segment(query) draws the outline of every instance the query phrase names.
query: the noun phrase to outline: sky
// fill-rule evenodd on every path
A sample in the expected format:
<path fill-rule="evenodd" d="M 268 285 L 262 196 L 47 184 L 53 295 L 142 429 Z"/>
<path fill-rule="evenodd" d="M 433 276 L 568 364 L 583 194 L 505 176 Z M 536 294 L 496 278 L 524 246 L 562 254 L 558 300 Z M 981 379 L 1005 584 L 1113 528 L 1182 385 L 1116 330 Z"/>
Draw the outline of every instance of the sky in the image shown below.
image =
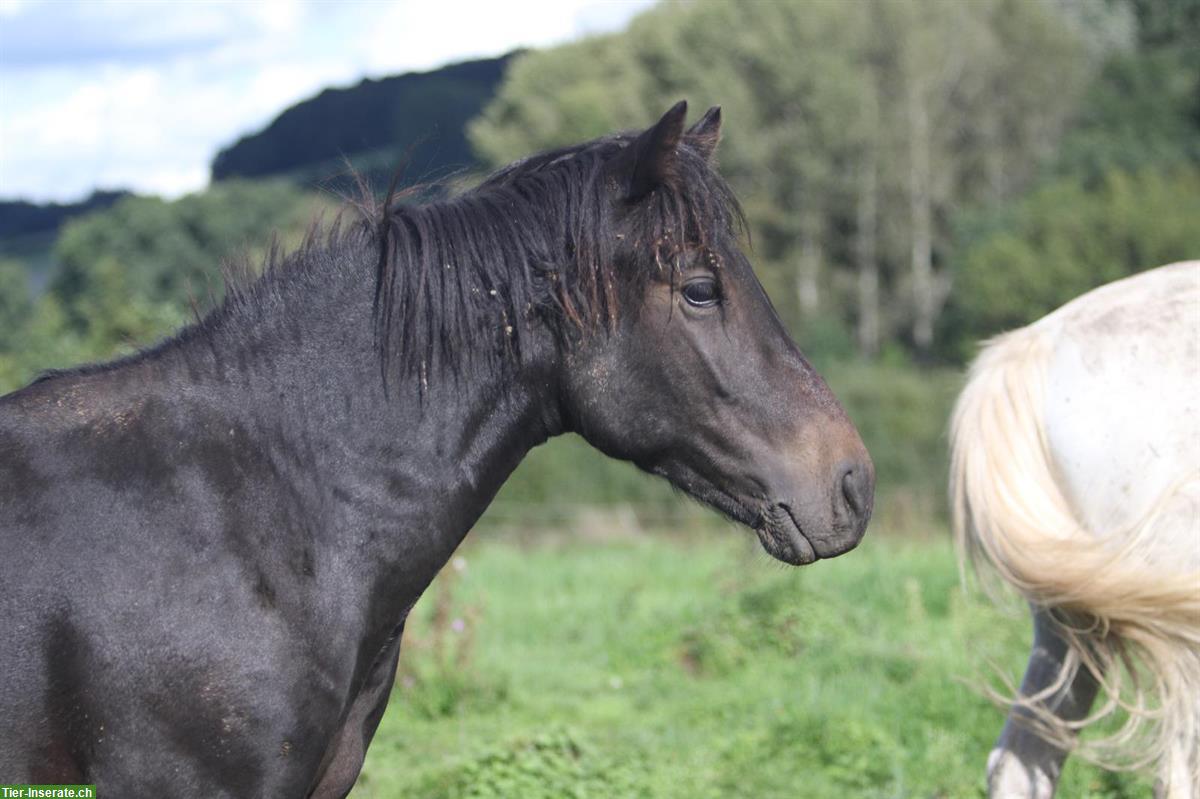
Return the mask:
<path fill-rule="evenodd" d="M 209 164 L 218 149 L 266 125 L 285 108 L 330 86 L 351 86 L 361 79 L 434 68 L 455 61 L 502 54 L 517 47 L 544 47 L 588 34 L 618 29 L 651 0 L 0 0 L 0 197 L 64 202 L 81 199 L 97 188 L 124 188 L 176 198 L 207 185 Z"/>

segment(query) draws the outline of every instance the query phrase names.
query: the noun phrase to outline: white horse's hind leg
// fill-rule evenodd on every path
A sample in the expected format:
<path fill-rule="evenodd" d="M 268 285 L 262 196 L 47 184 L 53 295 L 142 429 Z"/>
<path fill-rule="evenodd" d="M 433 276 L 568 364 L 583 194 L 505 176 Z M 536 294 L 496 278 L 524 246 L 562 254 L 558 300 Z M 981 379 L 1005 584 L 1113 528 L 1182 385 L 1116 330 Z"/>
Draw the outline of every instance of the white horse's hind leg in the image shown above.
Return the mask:
<path fill-rule="evenodd" d="M 1028 709 L 1016 705 L 1010 713 L 999 739 L 988 759 L 989 799 L 1049 799 L 1053 797 L 1067 752 L 1047 742 L 1036 733 L 1030 722 L 1031 715 Z M 1035 611 L 1033 647 L 1021 687 L 1021 697 L 1039 696 L 1060 681 L 1068 652 L 1068 646 L 1042 611 Z M 1097 681 L 1086 668 L 1080 667 L 1072 677 L 1038 703 L 1064 721 L 1078 721 L 1086 716 L 1098 692 Z"/>

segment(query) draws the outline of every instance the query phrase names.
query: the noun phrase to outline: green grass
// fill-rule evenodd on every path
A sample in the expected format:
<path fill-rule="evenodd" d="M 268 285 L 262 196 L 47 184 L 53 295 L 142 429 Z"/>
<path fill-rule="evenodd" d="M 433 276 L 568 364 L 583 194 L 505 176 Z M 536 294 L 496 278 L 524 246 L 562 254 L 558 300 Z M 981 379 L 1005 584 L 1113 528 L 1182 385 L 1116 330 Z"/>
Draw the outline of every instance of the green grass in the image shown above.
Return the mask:
<path fill-rule="evenodd" d="M 850 556 L 797 570 L 769 562 L 748 533 L 727 528 L 686 535 L 629 534 L 608 540 L 544 539 L 519 544 L 509 536 L 477 534 L 412 613 L 393 701 L 376 737 L 354 797 L 514 797 L 649 797 L 671 799 L 798 797 L 982 797 L 986 755 L 1002 724 L 1002 714 L 973 688 L 988 678 L 990 662 L 1017 674 L 1024 665 L 1029 627 L 1021 615 L 1006 615 L 961 593 L 951 548 L 944 537 L 901 540 L 875 534 Z M 1148 782 L 1071 761 L 1059 796 L 1116 799 L 1149 796 Z"/>

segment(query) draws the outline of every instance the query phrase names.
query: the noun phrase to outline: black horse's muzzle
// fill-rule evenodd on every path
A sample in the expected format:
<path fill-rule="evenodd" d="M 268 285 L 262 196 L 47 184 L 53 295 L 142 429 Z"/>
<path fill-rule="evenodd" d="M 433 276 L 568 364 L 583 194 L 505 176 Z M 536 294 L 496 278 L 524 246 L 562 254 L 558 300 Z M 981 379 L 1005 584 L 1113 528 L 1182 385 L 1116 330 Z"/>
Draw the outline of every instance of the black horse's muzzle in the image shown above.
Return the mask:
<path fill-rule="evenodd" d="M 754 528 L 765 551 L 777 559 L 793 565 L 804 565 L 823 558 L 831 558 L 852 550 L 862 539 L 873 510 L 874 484 L 874 470 L 869 458 L 862 461 L 845 461 L 838 465 L 832 484 L 822 496 L 805 501 L 775 502 L 762 511 Z"/>

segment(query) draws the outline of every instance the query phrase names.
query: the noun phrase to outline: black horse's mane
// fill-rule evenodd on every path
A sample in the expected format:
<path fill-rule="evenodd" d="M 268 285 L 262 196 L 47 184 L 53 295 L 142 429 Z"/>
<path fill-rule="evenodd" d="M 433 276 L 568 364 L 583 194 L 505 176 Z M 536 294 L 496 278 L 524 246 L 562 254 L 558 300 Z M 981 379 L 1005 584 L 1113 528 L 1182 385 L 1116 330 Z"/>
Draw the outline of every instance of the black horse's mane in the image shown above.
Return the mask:
<path fill-rule="evenodd" d="M 396 207 L 384 201 L 374 242 L 378 248 L 375 300 L 377 335 L 384 363 L 418 371 L 439 366 L 455 368 L 475 355 L 489 360 L 508 351 L 519 356 L 523 335 L 534 318 L 546 320 L 560 335 L 613 327 L 620 311 L 622 285 L 636 288 L 652 276 L 644 270 L 630 269 L 631 254 L 638 251 L 655 260 L 659 269 L 678 270 L 684 248 L 705 248 L 716 230 L 736 230 L 742 223 L 742 212 L 730 189 L 699 153 L 681 144 L 674 179 L 637 204 L 624 208 L 613 200 L 620 190 L 609 166 L 635 136 L 624 134 L 538 154 L 499 170 L 474 189 L 444 202 Z"/>
<path fill-rule="evenodd" d="M 141 356 L 199 336 L 206 337 L 237 319 L 254 320 L 281 304 L 280 296 L 298 274 L 308 276 L 301 291 L 320 291 L 319 272 L 364 253 L 375 261 L 374 323 L 385 383 L 390 376 L 419 374 L 423 382 L 432 374 L 478 364 L 495 368 L 519 356 L 530 323 L 539 318 L 564 337 L 612 328 L 619 314 L 623 285 L 636 288 L 651 277 L 645 268 L 631 268 L 634 252 L 655 262 L 658 270 L 678 271 L 684 251 L 706 249 L 719 231 L 735 235 L 746 229 L 742 211 L 730 188 L 686 137 L 679 143 L 672 178 L 636 202 L 621 203 L 619 179 L 610 167 L 636 135 L 625 133 L 534 155 L 499 170 L 468 191 L 425 203 L 406 203 L 393 187 L 380 202 L 365 187 L 328 226 L 315 219 L 299 248 L 285 254 L 273 244 L 260 271 L 230 263 L 225 270 L 226 298 L 213 312 Z M 90 371 L 99 367 L 85 367 L 67 372 Z"/>

